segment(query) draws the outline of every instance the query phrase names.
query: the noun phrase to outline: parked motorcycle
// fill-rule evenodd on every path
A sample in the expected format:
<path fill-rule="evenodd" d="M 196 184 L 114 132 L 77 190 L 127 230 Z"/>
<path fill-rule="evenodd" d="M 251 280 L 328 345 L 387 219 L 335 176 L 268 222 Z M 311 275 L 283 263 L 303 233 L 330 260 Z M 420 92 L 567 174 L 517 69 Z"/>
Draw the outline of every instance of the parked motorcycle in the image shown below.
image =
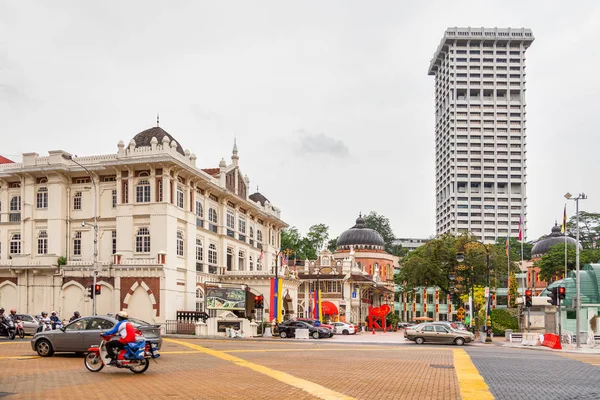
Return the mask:
<path fill-rule="evenodd" d="M 142 338 L 135 342 L 127 344 L 125 350 L 120 350 L 117 359 L 116 363 L 112 364 L 106 348 L 106 343 L 113 336 L 105 336 L 101 335 L 103 339 L 98 346 L 94 345 L 88 349 L 88 353 L 84 359 L 84 363 L 87 369 L 92 372 L 98 372 L 102 370 L 104 366 L 120 368 L 127 368 L 134 373 L 139 374 L 144 373 L 148 368 L 150 363 L 150 359 L 155 359 L 160 356 L 155 343 L 150 343 Z"/>
<path fill-rule="evenodd" d="M 5 322 L 0 323 L 0 335 L 3 336 L 7 336 L 9 340 L 14 340 L 16 335 L 16 330 L 14 322 L 9 319 Z"/>

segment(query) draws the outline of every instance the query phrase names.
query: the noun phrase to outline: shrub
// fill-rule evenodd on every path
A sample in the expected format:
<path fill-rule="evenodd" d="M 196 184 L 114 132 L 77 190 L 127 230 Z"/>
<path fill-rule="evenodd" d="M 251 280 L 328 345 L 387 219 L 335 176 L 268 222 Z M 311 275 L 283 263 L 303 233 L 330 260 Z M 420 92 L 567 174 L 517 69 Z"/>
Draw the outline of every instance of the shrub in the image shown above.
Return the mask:
<path fill-rule="evenodd" d="M 511 329 L 514 331 L 518 331 L 519 327 L 518 325 L 517 310 L 515 309 L 492 309 L 491 314 L 492 330 L 495 335 L 504 335 L 506 329 Z"/>

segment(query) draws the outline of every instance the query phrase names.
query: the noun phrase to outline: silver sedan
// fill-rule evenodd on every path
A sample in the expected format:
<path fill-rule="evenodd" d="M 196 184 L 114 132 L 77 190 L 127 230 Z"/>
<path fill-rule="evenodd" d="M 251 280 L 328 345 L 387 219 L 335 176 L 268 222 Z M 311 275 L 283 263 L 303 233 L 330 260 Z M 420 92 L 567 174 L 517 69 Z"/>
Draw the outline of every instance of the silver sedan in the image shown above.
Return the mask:
<path fill-rule="evenodd" d="M 101 342 L 100 333 L 110 330 L 116 325 L 118 321 L 112 317 L 102 316 L 80 318 L 60 329 L 36 333 L 30 342 L 33 350 L 43 357 L 47 357 L 51 356 L 56 352 L 71 352 L 83 354 L 93 345 L 97 345 Z M 158 344 L 158 349 L 160 349 L 162 342 L 161 330 L 159 325 L 153 325 L 143 321 L 130 318 L 129 320 L 135 328 L 139 329 L 145 338 L 149 341 Z"/>

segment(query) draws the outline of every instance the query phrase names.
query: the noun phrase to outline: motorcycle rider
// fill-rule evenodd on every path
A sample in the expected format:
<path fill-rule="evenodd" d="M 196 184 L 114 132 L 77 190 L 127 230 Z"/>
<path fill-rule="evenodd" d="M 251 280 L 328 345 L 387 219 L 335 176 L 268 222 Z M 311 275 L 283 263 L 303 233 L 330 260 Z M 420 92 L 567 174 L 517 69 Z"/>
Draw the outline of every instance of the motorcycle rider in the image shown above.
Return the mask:
<path fill-rule="evenodd" d="M 73 316 L 70 318 L 69 322 L 71 322 L 75 320 L 80 318 L 81 316 L 79 312 L 80 311 L 75 311 Z"/>
<path fill-rule="evenodd" d="M 60 323 L 60 319 L 57 315 L 57 313 L 56 311 L 52 311 L 50 318 L 50 319 L 52 322 L 52 329 L 56 329 L 57 322 L 58 323 Z"/>
<path fill-rule="evenodd" d="M 119 337 L 118 339 L 114 338 L 106 343 L 106 348 L 108 353 L 112 360 L 111 364 L 116 363 L 120 350 L 124 350 L 127 343 L 135 342 L 135 329 L 132 324 L 128 320 L 128 315 L 126 311 L 120 311 L 117 315 L 117 320 L 119 321 L 114 328 L 102 335 L 104 337 L 110 335 L 114 335 L 118 333 Z"/>
<path fill-rule="evenodd" d="M 37 332 L 42 332 L 44 328 L 44 327 L 47 323 L 51 324 L 52 322 L 50 318 L 48 317 L 48 313 L 44 311 L 42 311 L 40 320 L 40 325 L 38 328 Z"/>
<path fill-rule="evenodd" d="M 4 308 L 0 308 L 0 324 L 7 327 L 8 325 L 8 321 L 7 317 L 4 313 L 5 309 Z"/>

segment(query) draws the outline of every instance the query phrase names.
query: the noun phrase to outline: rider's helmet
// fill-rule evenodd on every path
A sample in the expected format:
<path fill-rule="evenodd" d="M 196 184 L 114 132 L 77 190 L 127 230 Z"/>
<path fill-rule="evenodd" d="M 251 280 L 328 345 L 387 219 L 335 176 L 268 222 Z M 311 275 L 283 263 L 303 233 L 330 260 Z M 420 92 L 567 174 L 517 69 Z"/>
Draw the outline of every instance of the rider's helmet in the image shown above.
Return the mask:
<path fill-rule="evenodd" d="M 48 315 L 48 313 L 44 311 L 42 311 L 41 316 L 42 314 L 42 318 L 43 317 Z"/>
<path fill-rule="evenodd" d="M 57 312 L 56 311 L 52 311 L 51 315 L 56 316 Z"/>
<path fill-rule="evenodd" d="M 121 311 L 117 313 L 117 319 L 120 321 L 128 318 L 128 313 L 125 311 Z"/>
<path fill-rule="evenodd" d="M 15 315 L 16 313 L 16 309 L 14 308 L 13 307 L 10 311 L 11 316 L 12 315 Z"/>
<path fill-rule="evenodd" d="M 0 314 L 4 313 L 5 309 L 4 308 L 0 308 Z"/>
<path fill-rule="evenodd" d="M 79 317 L 80 315 L 79 311 L 75 311 L 74 314 L 74 316 Z"/>

